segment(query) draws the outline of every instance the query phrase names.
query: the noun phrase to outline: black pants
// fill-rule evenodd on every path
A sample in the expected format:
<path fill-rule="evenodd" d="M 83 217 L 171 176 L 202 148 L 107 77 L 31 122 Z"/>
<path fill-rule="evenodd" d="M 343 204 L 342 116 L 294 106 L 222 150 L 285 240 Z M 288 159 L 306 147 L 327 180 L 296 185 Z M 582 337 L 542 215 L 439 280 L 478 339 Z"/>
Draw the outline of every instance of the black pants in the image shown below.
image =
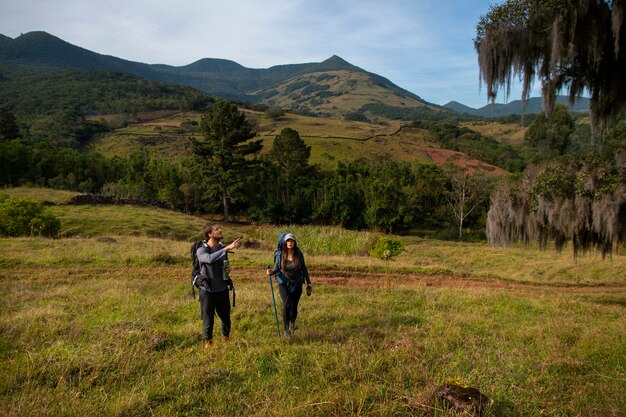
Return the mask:
<path fill-rule="evenodd" d="M 282 284 L 278 285 L 281 298 L 283 306 L 283 320 L 284 330 L 288 329 L 290 322 L 295 323 L 298 313 L 298 304 L 302 294 L 302 285 L 297 285 L 293 293 L 289 293 L 286 285 Z"/>
<path fill-rule="evenodd" d="M 221 328 L 223 336 L 229 336 L 231 328 L 230 309 L 229 291 L 227 290 L 220 292 L 208 292 L 203 290 L 199 290 L 199 299 L 201 311 L 201 316 L 203 323 L 203 335 L 205 340 L 212 340 L 213 333 L 214 319 L 216 311 L 222 323 Z"/>

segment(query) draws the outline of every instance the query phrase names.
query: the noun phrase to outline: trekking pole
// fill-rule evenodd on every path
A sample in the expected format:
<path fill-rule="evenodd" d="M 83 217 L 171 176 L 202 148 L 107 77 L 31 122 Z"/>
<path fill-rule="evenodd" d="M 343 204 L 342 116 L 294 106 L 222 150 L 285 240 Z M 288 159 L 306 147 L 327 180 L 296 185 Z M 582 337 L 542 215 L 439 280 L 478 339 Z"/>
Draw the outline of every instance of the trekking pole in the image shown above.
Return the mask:
<path fill-rule="evenodd" d="M 224 259 L 223 279 L 229 284 L 227 284 L 229 288 L 233 293 L 232 308 L 235 308 L 236 304 L 236 294 L 234 284 L 232 280 L 226 270 L 230 264 L 228 259 Z M 225 253 L 233 253 L 232 251 L 228 251 Z"/>
<path fill-rule="evenodd" d="M 277 310 L 274 293 L 273 288 L 272 277 L 270 274 L 269 279 L 270 287 L 271 291 L 273 304 L 275 315 L 276 323 L 278 334 L 279 338 L 281 334 L 280 329 L 278 317 Z M 268 264 L 267 269 L 269 269 L 272 267 Z"/>

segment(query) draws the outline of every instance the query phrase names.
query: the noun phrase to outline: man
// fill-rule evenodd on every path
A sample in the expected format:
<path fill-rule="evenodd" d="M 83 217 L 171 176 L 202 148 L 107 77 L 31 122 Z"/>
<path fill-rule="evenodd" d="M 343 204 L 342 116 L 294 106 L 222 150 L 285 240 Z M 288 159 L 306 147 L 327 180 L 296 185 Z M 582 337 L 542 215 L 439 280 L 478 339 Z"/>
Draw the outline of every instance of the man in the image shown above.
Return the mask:
<path fill-rule="evenodd" d="M 212 346 L 214 318 L 216 312 L 222 323 L 221 329 L 225 340 L 229 339 L 231 327 L 230 312 L 229 286 L 230 282 L 228 275 L 231 269 L 229 265 L 224 269 L 224 261 L 228 260 L 228 252 L 239 247 L 239 238 L 225 247 L 221 242 L 223 237 L 221 227 L 216 223 L 212 222 L 205 225 L 203 229 L 203 235 L 206 239 L 196 252 L 197 258 L 200 265 L 200 276 L 206 277 L 205 284 L 199 290 L 199 299 L 203 324 L 203 335 L 205 342 L 205 350 Z"/>

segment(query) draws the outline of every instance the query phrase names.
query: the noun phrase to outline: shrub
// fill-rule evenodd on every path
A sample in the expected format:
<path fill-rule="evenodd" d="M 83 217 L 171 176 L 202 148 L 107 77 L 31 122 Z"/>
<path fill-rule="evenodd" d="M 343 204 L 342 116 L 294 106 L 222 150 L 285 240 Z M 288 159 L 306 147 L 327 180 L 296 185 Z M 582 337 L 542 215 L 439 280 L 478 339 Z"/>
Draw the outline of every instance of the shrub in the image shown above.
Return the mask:
<path fill-rule="evenodd" d="M 376 242 L 370 251 L 369 255 L 384 260 L 390 260 L 398 255 L 405 249 L 402 241 L 398 239 L 385 236 L 381 236 Z"/>
<path fill-rule="evenodd" d="M 351 113 L 347 113 L 344 117 L 345 120 L 350 121 L 356 121 L 369 122 L 369 120 L 363 113 L 357 112 L 349 112 Z"/>
<path fill-rule="evenodd" d="M 0 236 L 23 236 L 36 235 L 54 237 L 58 235 L 60 228 L 60 221 L 53 215 L 47 211 L 41 203 L 35 200 L 26 198 L 12 198 L 5 201 L 0 204 Z"/>
<path fill-rule="evenodd" d="M 369 252 L 369 255 L 386 261 L 387 265 L 389 261 L 399 254 L 405 249 L 404 244 L 401 240 L 385 236 L 381 236 Z M 388 290 L 390 287 L 389 267 L 387 266 L 386 277 L 386 286 Z"/>

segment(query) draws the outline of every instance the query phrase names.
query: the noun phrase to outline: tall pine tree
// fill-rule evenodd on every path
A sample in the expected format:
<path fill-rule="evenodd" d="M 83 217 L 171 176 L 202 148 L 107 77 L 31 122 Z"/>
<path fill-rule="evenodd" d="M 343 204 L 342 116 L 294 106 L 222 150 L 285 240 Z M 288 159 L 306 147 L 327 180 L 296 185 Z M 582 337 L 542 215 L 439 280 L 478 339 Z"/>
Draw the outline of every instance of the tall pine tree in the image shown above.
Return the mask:
<path fill-rule="evenodd" d="M 229 222 L 229 203 L 232 199 L 236 190 L 248 176 L 254 161 L 246 157 L 260 151 L 262 147 L 261 141 L 249 141 L 257 135 L 242 112 L 233 104 L 223 101 L 218 101 L 211 110 L 202 116 L 200 124 L 200 130 L 204 138 L 200 141 L 191 139 L 192 149 L 197 158 L 201 159 L 207 187 L 220 195 L 223 208 L 224 221 Z"/>
<path fill-rule="evenodd" d="M 296 130 L 289 128 L 285 128 L 275 138 L 270 152 L 270 156 L 275 164 L 281 168 L 281 179 L 283 179 L 284 187 L 286 194 L 286 206 L 291 208 L 291 186 L 297 181 L 298 177 L 306 175 L 309 170 L 309 166 L 308 162 L 311 152 L 311 147 L 306 145 Z"/>

